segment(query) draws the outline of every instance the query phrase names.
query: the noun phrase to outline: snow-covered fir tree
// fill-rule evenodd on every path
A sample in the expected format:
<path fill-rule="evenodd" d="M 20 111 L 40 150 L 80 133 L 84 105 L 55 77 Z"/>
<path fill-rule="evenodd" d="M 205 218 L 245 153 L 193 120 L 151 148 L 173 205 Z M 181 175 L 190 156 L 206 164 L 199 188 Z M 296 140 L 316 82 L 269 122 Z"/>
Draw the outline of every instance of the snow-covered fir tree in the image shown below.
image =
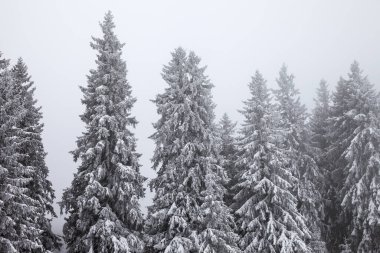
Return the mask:
<path fill-rule="evenodd" d="M 153 201 L 153 205 L 148 208 L 148 217 L 146 222 L 147 244 L 146 252 L 185 253 L 196 252 L 238 252 L 236 245 L 236 236 L 233 232 L 234 224 L 233 219 L 223 201 L 223 197 L 225 190 L 222 185 L 226 178 L 224 171 L 218 163 L 216 139 L 214 125 L 214 106 L 211 99 L 211 91 L 212 85 L 204 73 L 205 67 L 199 67 L 200 59 L 191 51 L 188 56 L 182 48 L 177 48 L 172 54 L 172 59 L 168 65 L 164 66 L 162 76 L 169 86 L 163 93 L 158 95 L 154 101 L 160 118 L 154 125 L 156 131 L 151 138 L 155 141 L 156 145 L 153 159 L 154 167 L 157 171 L 157 177 L 150 182 L 150 186 L 156 193 Z"/>
<path fill-rule="evenodd" d="M 236 127 L 237 123 L 232 121 L 226 113 L 224 113 L 218 124 L 218 133 L 220 148 L 220 154 L 223 159 L 223 166 L 229 178 L 234 178 L 236 174 L 235 168 L 233 165 L 235 158 L 236 149 L 235 144 L 235 135 Z"/>
<path fill-rule="evenodd" d="M 224 113 L 217 126 L 218 140 L 219 150 L 220 148 L 221 165 L 225 170 L 229 179 L 229 180 L 226 186 L 227 190 L 225 197 L 225 201 L 228 207 L 232 204 L 233 193 L 232 186 L 236 184 L 237 172 L 236 167 L 234 164 L 236 157 L 236 146 L 235 131 L 237 123 L 232 121 L 226 113 Z"/>
<path fill-rule="evenodd" d="M 307 115 L 305 106 L 300 101 L 299 92 L 295 87 L 293 75 L 287 73 L 287 68 L 284 64 L 279 73 L 277 81 L 278 89 L 274 91 L 277 103 L 277 110 L 280 115 L 280 120 L 277 126 L 283 131 L 283 148 L 286 149 L 290 161 L 289 165 L 294 174 L 292 175 L 298 179 L 296 187 L 296 195 L 298 199 L 297 206 L 302 215 L 306 218 L 307 224 L 312 233 L 310 245 L 314 252 L 326 252 L 325 243 L 321 240 L 320 225 L 321 227 L 319 210 L 323 208 L 323 205 L 321 193 L 319 192 L 320 186 L 323 182 L 323 176 L 312 155 L 312 151 L 309 144 L 310 142 L 309 138 L 310 134 L 307 128 L 306 123 Z"/>
<path fill-rule="evenodd" d="M 119 42 L 114 32 L 113 16 L 109 11 L 101 24 L 103 38 L 94 38 L 91 47 L 97 51 L 97 68 L 89 73 L 87 87 L 80 87 L 84 95 L 82 102 L 85 106 L 85 112 L 80 116 L 85 125 L 86 129 L 82 136 L 78 138 L 76 150 L 72 152 L 76 162 L 79 158 L 81 163 L 70 187 L 65 190 L 60 207 L 69 213 L 63 231 L 69 252 L 107 252 L 132 253 L 143 252 L 144 245 L 142 240 L 140 231 L 143 225 L 143 216 L 140 209 L 139 201 L 144 195 L 143 183 L 145 178 L 140 175 L 138 159 L 139 155 L 136 151 L 136 140 L 131 130 L 137 123 L 136 119 L 131 116 L 131 109 L 136 100 L 131 94 L 131 87 L 126 78 L 127 71 L 125 62 L 121 57 L 123 44 Z"/>
<path fill-rule="evenodd" d="M 249 85 L 251 97 L 244 103 L 246 107 L 241 111 L 245 118 L 241 131 L 241 136 L 237 144 L 238 149 L 236 165 L 240 169 L 238 181 L 235 187 L 238 192 L 234 198 L 233 207 L 237 216 L 238 231 L 241 237 L 240 244 L 242 251 L 246 253 L 263 252 L 280 252 L 284 253 L 299 252 L 311 252 L 308 245 L 311 235 L 305 219 L 297 209 L 297 197 L 294 190 L 299 180 L 295 175 L 294 167 L 288 166 L 290 161 L 287 152 L 280 145 L 281 134 L 275 126 L 272 113 L 274 109 L 271 103 L 271 98 L 265 81 L 260 73 L 256 72 Z"/>
<path fill-rule="evenodd" d="M 380 166 L 380 141 L 378 97 L 372 85 L 362 73 L 356 61 L 351 66 L 351 71 L 346 79 L 341 78 L 333 97 L 333 103 L 330 121 L 332 125 L 331 144 L 328 152 L 332 166 L 335 168 L 333 175 L 334 185 L 338 194 L 338 203 L 341 207 L 338 223 L 335 228 L 338 241 L 334 247 L 338 248 L 340 243 L 346 247 L 348 245 L 353 252 L 380 252 L 380 246 L 380 182 L 379 170 Z"/>
<path fill-rule="evenodd" d="M 211 166 L 206 169 L 206 176 L 205 180 L 206 188 L 202 193 L 204 201 L 200 208 L 200 214 L 202 227 L 201 228 L 202 231 L 200 235 L 200 245 L 199 252 L 206 253 L 239 253 L 240 251 L 237 245 L 239 239 L 238 235 L 234 233 L 234 229 L 235 229 L 233 217 L 231 214 L 231 210 L 224 204 L 223 197 L 225 190 L 221 178 L 218 174 L 222 173 L 222 170 L 218 173 L 218 168 L 210 162 Z"/>
<path fill-rule="evenodd" d="M 330 144 L 330 126 L 329 122 L 330 112 L 330 104 L 331 98 L 327 83 L 325 80 L 321 80 L 317 92 L 317 96 L 314 100 L 315 104 L 310 122 L 311 138 L 311 145 L 314 149 L 314 157 L 323 176 L 323 182 L 319 186 L 319 190 L 322 196 L 323 205 L 320 211 L 320 220 L 322 237 L 325 242 L 328 249 L 332 250 L 330 247 L 333 243 L 335 237 L 331 229 L 333 224 L 337 218 L 337 214 L 335 205 L 336 199 L 336 195 L 331 176 L 331 169 L 329 161 L 327 158 L 327 151 Z"/>
<path fill-rule="evenodd" d="M 22 107 L 22 100 L 15 87 L 9 67 L 9 60 L 0 57 L 0 150 L 0 206 L 0 251 L 7 252 L 18 252 L 22 250 L 31 252 L 34 249 L 41 249 L 42 243 L 38 240 L 39 228 L 28 219 L 36 209 L 36 202 L 28 196 L 26 185 L 31 182 L 33 171 L 25 168 L 19 161 L 19 157 L 23 157 L 19 152 L 18 145 L 22 141 L 17 126 L 26 111 Z"/>
<path fill-rule="evenodd" d="M 311 142 L 314 147 L 318 148 L 317 152 L 325 153 L 329 145 L 328 135 L 329 133 L 329 124 L 328 122 L 330 110 L 330 94 L 328 88 L 327 82 L 322 79 L 317 90 L 317 96 L 315 100 L 315 106 L 314 106 L 310 124 L 312 133 Z M 318 158 L 322 156 L 318 154 Z"/>
<path fill-rule="evenodd" d="M 344 184 L 345 176 L 344 169 L 347 163 L 347 162 L 343 154 L 353 139 L 353 133 L 357 127 L 356 122 L 345 115 L 354 108 L 354 104 L 352 101 L 355 96 L 354 88 L 352 84 L 341 78 L 338 83 L 332 97 L 332 104 L 329 117 L 330 131 L 329 138 L 330 144 L 327 151 L 327 160 L 331 169 L 330 174 L 332 183 L 329 189 L 332 195 L 332 210 L 326 213 L 332 222 L 331 227 L 331 239 L 329 242 L 329 250 L 338 252 L 344 245 L 345 248 L 349 247 L 349 241 L 347 236 L 348 232 L 348 221 L 352 217 L 346 217 L 341 209 L 342 195 L 341 190 Z"/>
<path fill-rule="evenodd" d="M 51 218 L 56 216 L 54 209 L 52 205 L 54 197 L 54 191 L 51 182 L 47 179 L 49 172 L 45 162 L 46 153 L 43 145 L 41 136 L 43 129 L 42 118 L 41 107 L 36 106 L 37 101 L 33 98 L 35 89 L 26 65 L 20 57 L 15 66 L 11 70 L 13 79 L 16 87 L 20 93 L 22 101 L 22 106 L 25 110 L 25 113 L 21 119 L 17 127 L 21 130 L 20 133 L 24 141 L 20 144 L 19 148 L 24 155 L 20 160 L 21 165 L 33 170 L 32 181 L 26 186 L 30 192 L 29 196 L 38 202 L 39 210 L 36 214 L 36 220 L 42 233 L 39 236 L 45 250 L 52 250 L 60 248 L 59 237 L 52 232 L 51 227 Z"/>
<path fill-rule="evenodd" d="M 42 124 L 38 122 L 42 116 L 35 104 L 32 86 L 25 64 L 20 60 L 12 70 L 9 69 L 9 61 L 0 58 L 0 161 L 0 252 L 49 252 L 59 247 L 58 237 L 53 234 L 51 230 L 50 220 L 45 215 L 56 215 L 51 205 L 54 197 L 51 184 L 47 179 L 48 170 L 44 161 L 45 154 L 41 140 Z"/>

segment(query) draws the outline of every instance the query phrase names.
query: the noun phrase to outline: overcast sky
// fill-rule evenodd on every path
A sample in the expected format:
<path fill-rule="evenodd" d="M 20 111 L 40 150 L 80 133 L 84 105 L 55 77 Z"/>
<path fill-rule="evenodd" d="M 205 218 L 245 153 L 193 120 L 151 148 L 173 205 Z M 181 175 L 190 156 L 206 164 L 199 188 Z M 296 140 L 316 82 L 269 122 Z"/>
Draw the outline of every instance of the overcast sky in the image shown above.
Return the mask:
<path fill-rule="evenodd" d="M 202 58 L 202 64 L 208 65 L 207 73 L 215 86 L 213 92 L 218 119 L 224 111 L 239 122 L 241 118 L 237 110 L 242 108 L 242 101 L 248 98 L 248 82 L 256 69 L 261 71 L 271 87 L 275 87 L 275 80 L 282 64 L 286 63 L 290 72 L 294 73 L 296 84 L 300 91 L 302 101 L 311 109 L 316 88 L 321 78 L 325 78 L 333 89 L 340 76 L 345 76 L 354 59 L 358 60 L 371 82 L 380 88 L 380 1 L 318 0 L 300 1 L 177 1 L 73 1 L 32 1 L 0 0 L 0 51 L 14 63 L 19 56 L 24 59 L 35 82 L 37 103 L 42 106 L 45 126 L 43 137 L 51 179 L 59 202 L 63 188 L 69 186 L 77 166 L 68 152 L 76 147 L 74 142 L 84 128 L 78 116 L 84 111 L 80 101 L 82 94 L 77 86 L 86 84 L 86 76 L 91 68 L 95 68 L 95 51 L 90 48 L 91 36 L 100 36 L 99 23 L 103 18 L 106 11 L 111 10 L 115 17 L 116 33 L 120 41 L 125 43 L 123 57 L 127 63 L 129 80 L 133 89 L 133 95 L 138 98 L 133 111 L 139 122 L 135 132 L 138 139 L 138 150 L 141 154 L 142 173 L 151 178 L 154 174 L 150 162 L 153 152 L 153 142 L 148 138 L 153 132 L 152 124 L 157 118 L 155 106 L 150 100 L 166 86 L 161 77 L 162 66 L 170 60 L 170 51 L 179 46 L 192 50 Z M 53 222 L 55 231 L 61 233 L 63 221 L 62 216 Z M 147 196 L 141 206 L 149 205 L 152 194 L 147 190 Z"/>

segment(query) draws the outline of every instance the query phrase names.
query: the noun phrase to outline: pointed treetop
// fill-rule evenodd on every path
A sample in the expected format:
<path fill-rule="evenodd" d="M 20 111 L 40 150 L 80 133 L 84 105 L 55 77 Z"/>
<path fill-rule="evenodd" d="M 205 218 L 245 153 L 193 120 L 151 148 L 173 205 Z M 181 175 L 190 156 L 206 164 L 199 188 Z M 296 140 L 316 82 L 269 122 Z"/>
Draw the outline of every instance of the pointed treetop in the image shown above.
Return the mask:
<path fill-rule="evenodd" d="M 184 63 L 187 58 L 187 54 L 185 50 L 181 47 L 177 47 L 179 48 L 173 49 L 175 50 L 171 52 L 172 57 L 171 61 L 170 61 L 168 66 L 170 66 L 174 64 L 176 65 L 180 65 Z"/>
<path fill-rule="evenodd" d="M 31 77 L 28 74 L 28 68 L 21 57 L 20 57 L 15 65 L 13 66 L 12 71 L 13 74 L 20 83 L 24 83 L 29 82 Z"/>
<path fill-rule="evenodd" d="M 277 82 L 281 90 L 285 91 L 287 93 L 291 92 L 292 93 L 287 95 L 293 96 L 299 94 L 299 93 L 298 89 L 295 88 L 294 79 L 294 75 L 292 74 L 288 74 L 287 66 L 284 64 L 283 64 L 280 70 L 279 74 L 279 78 L 276 79 Z"/>
<path fill-rule="evenodd" d="M 280 113 L 282 116 L 282 126 L 289 127 L 295 124 L 300 126 L 304 124 L 307 115 L 305 105 L 301 103 L 299 94 L 299 90 L 295 87 L 294 78 L 293 74 L 288 74 L 286 65 L 283 65 L 279 73 L 279 77 L 276 81 L 279 88 L 276 90 L 272 90 L 275 96 L 279 107 Z"/>
<path fill-rule="evenodd" d="M 322 78 L 320 81 L 319 85 L 321 86 L 319 87 L 323 87 L 327 88 L 328 86 L 327 81 L 326 80 Z"/>
<path fill-rule="evenodd" d="M 22 57 L 19 57 L 17 60 L 16 66 L 21 66 L 26 67 L 26 65 L 23 60 Z"/>
<path fill-rule="evenodd" d="M 266 84 L 266 81 L 260 72 L 257 70 L 254 76 L 252 76 L 251 81 L 248 85 L 250 91 L 251 97 L 247 100 L 242 102 L 245 104 L 244 110 L 240 111 L 245 117 L 244 126 L 242 130 L 243 132 L 250 129 L 251 124 L 258 124 L 264 120 L 260 112 L 266 111 L 270 105 L 271 98 Z M 254 121 L 252 117 L 255 117 Z"/>
<path fill-rule="evenodd" d="M 256 70 L 255 73 L 254 78 L 261 79 L 259 80 L 264 80 L 264 78 L 260 71 L 258 70 Z"/>
<path fill-rule="evenodd" d="M 319 86 L 317 89 L 317 98 L 314 99 L 316 106 L 316 107 L 321 106 L 327 106 L 329 105 L 330 97 L 330 93 L 328 87 L 327 81 L 323 79 L 322 79 L 319 84 Z"/>
<path fill-rule="evenodd" d="M 178 56 L 182 56 L 179 58 L 185 58 L 186 56 L 186 51 L 181 47 L 177 47 L 179 48 L 176 48 L 172 54 L 174 57 L 174 55 Z"/>
<path fill-rule="evenodd" d="M 368 87 L 368 85 L 371 86 L 366 75 L 363 75 L 363 71 L 360 67 L 359 63 L 356 60 L 351 64 L 350 69 L 350 73 L 348 73 L 348 77 L 358 84 L 359 85 L 358 89 L 364 88 L 359 86 L 364 86 Z"/>
<path fill-rule="evenodd" d="M 190 63 L 189 65 L 193 67 L 193 68 L 198 67 L 199 62 L 200 64 L 201 59 L 200 57 L 196 55 L 194 51 L 190 51 L 188 57 L 189 63 Z M 205 69 L 206 67 L 201 68 L 203 69 L 203 68 Z"/>
<path fill-rule="evenodd" d="M 227 113 L 224 113 L 222 116 L 222 117 L 220 121 L 222 123 L 225 125 L 230 125 L 232 122 L 230 118 Z"/>
<path fill-rule="evenodd" d="M 254 77 L 253 75 L 251 81 L 249 84 L 249 88 L 251 93 L 254 97 L 260 95 L 258 94 L 266 93 L 267 89 L 266 84 L 267 81 L 266 81 L 261 73 L 257 70 L 256 69 Z M 257 89 L 262 92 L 257 93 Z"/>
<path fill-rule="evenodd" d="M 252 81 L 258 80 L 256 81 L 262 81 L 259 83 L 266 83 L 266 81 L 263 76 L 259 70 L 257 70 L 256 69 L 255 74 L 256 75 L 252 76 Z M 251 86 L 252 86 L 252 82 L 248 85 Z"/>
<path fill-rule="evenodd" d="M 363 72 L 362 71 L 360 68 L 358 61 L 354 60 L 354 61 L 351 65 L 350 69 L 353 75 L 354 74 L 359 75 Z"/>
<path fill-rule="evenodd" d="M 235 133 L 235 128 L 237 124 L 237 122 L 233 122 L 230 118 L 227 113 L 223 113 L 222 117 L 219 122 L 219 125 L 222 136 L 222 138 L 228 137 L 228 138 L 232 137 Z M 226 135 L 228 136 L 223 136 Z M 231 140 L 232 142 L 232 139 Z"/>
<path fill-rule="evenodd" d="M 202 86 L 206 88 L 212 88 L 215 86 L 209 81 L 208 76 L 204 74 L 205 70 L 207 69 L 207 65 L 201 66 L 199 65 L 201 61 L 201 58 L 192 51 L 190 51 L 188 57 L 188 61 L 187 68 L 189 72 L 192 77 L 190 81 L 193 82 L 198 83 L 198 81 L 202 81 Z"/>
<path fill-rule="evenodd" d="M 179 78 L 184 78 L 184 76 L 171 74 L 173 70 L 175 70 L 179 73 L 183 73 L 183 66 L 185 65 L 187 58 L 187 56 L 185 50 L 181 47 L 177 47 L 172 53 L 171 51 L 172 58 L 168 64 L 164 66 L 163 71 L 161 74 L 162 78 L 169 84 L 177 84 L 175 83 L 179 81 Z"/>
<path fill-rule="evenodd" d="M 101 55 L 107 54 L 111 53 L 112 54 L 117 52 L 120 56 L 121 50 L 124 45 L 124 43 L 120 43 L 120 42 L 115 34 L 113 30 L 115 27 L 115 25 L 113 21 L 113 16 L 111 12 L 110 11 L 105 14 L 104 21 L 100 24 L 103 34 L 102 38 L 97 38 L 93 37 L 91 38 L 95 41 L 90 43 L 91 47 L 95 49 L 100 51 Z"/>
<path fill-rule="evenodd" d="M 103 29 L 108 28 L 107 30 L 111 31 L 114 27 L 115 29 L 115 25 L 113 21 L 114 17 L 111 11 L 109 10 L 105 15 L 103 22 L 102 21 L 101 26 Z"/>

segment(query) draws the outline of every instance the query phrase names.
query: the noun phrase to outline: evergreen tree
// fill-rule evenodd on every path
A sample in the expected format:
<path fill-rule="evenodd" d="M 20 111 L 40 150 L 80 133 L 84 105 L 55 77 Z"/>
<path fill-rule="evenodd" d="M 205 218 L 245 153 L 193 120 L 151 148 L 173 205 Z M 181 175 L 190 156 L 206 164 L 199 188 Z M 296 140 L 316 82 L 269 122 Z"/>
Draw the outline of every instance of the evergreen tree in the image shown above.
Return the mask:
<path fill-rule="evenodd" d="M 232 186 L 236 184 L 237 174 L 236 166 L 233 165 L 236 159 L 236 149 L 235 144 L 236 146 L 235 134 L 236 122 L 232 122 L 226 113 L 224 113 L 218 125 L 218 136 L 220 153 L 219 153 L 222 160 L 221 165 L 225 170 L 229 179 L 230 179 L 226 185 L 227 191 L 225 195 L 225 201 L 228 207 L 233 203 L 233 191 Z"/>
<path fill-rule="evenodd" d="M 337 218 L 336 205 L 335 207 L 336 199 L 336 195 L 334 187 L 332 187 L 333 183 L 331 179 L 331 168 L 327 156 L 327 151 L 330 144 L 330 126 L 329 122 L 330 112 L 330 100 L 331 100 L 327 84 L 325 80 L 321 80 L 320 84 L 317 90 L 317 97 L 315 100 L 315 105 L 311 119 L 310 125 L 311 129 L 311 144 L 314 149 L 314 157 L 323 176 L 323 182 L 319 187 L 322 197 L 323 205 L 320 211 L 321 229 L 324 241 L 326 241 L 328 249 L 332 250 L 331 245 L 333 244 L 334 236 L 332 232 L 332 225 Z"/>
<path fill-rule="evenodd" d="M 328 138 L 329 130 L 329 122 L 328 124 L 330 109 L 330 96 L 327 83 L 325 80 L 321 80 L 319 87 L 317 90 L 317 98 L 313 101 L 315 101 L 315 105 L 311 119 L 311 124 L 310 122 L 312 134 L 311 141 L 312 145 L 317 148 L 318 155 L 317 156 L 318 158 L 322 158 L 324 153 L 326 152 L 329 145 L 329 136 Z"/>
<path fill-rule="evenodd" d="M 310 142 L 309 138 L 310 134 L 306 126 L 307 115 L 305 106 L 300 103 L 299 92 L 295 87 L 294 80 L 294 76 L 287 73 L 287 68 L 284 64 L 280 71 L 277 81 L 279 89 L 274 91 L 277 102 L 277 110 L 280 114 L 280 121 L 278 125 L 283 132 L 283 146 L 287 151 L 294 176 L 299 179 L 297 185 L 296 194 L 298 198 L 297 206 L 302 215 L 306 218 L 308 227 L 311 228 L 312 236 L 310 245 L 314 252 L 326 252 L 324 243 L 321 239 L 319 217 L 318 210 L 322 208 L 322 198 L 319 190 L 323 180 L 323 176 L 314 159 L 311 155 L 312 151 L 309 144 Z"/>
<path fill-rule="evenodd" d="M 214 131 L 214 106 L 211 99 L 211 91 L 212 85 L 204 74 L 205 67 L 199 67 L 200 59 L 192 52 L 187 56 L 183 48 L 178 48 L 172 54 L 172 59 L 167 66 L 164 66 L 162 76 L 169 86 L 163 93 L 158 95 L 154 101 L 160 118 L 154 125 L 156 131 L 151 138 L 155 141 L 156 145 L 153 159 L 154 167 L 157 171 L 157 177 L 150 182 L 150 187 L 155 190 L 156 194 L 153 201 L 153 205 L 148 208 L 148 218 L 146 222 L 146 232 L 148 236 L 148 240 L 146 252 L 184 253 L 189 252 L 238 252 L 235 243 L 236 235 L 233 234 L 233 219 L 223 201 L 224 189 L 222 185 L 226 178 L 223 168 L 217 165 L 217 148 Z"/>
<path fill-rule="evenodd" d="M 17 151 L 17 144 L 21 141 L 18 134 L 16 125 L 20 120 L 24 111 L 21 106 L 21 97 L 17 94 L 9 67 L 9 60 L 0 57 L 0 208 L 0 251 L 7 252 L 17 252 L 21 249 L 28 250 L 40 248 L 40 242 L 36 239 L 39 232 L 37 228 L 33 227 L 26 217 L 32 213 L 35 202 L 28 197 L 26 193 L 26 184 L 31 181 L 31 171 L 27 170 L 18 163 L 18 158 L 20 155 Z M 24 238 L 20 238 L 20 233 L 24 234 Z"/>
<path fill-rule="evenodd" d="M 202 227 L 201 226 L 202 231 L 200 235 L 200 247 L 199 252 L 206 253 L 239 253 L 240 251 L 236 243 L 237 243 L 239 239 L 238 235 L 234 233 L 235 226 L 231 210 L 223 203 L 223 195 L 225 194 L 225 190 L 222 186 L 223 182 L 219 179 L 221 179 L 214 171 L 213 167 L 205 169 L 210 171 L 208 171 L 205 178 L 206 188 L 202 193 L 204 201 L 200 208 L 200 212 Z"/>
<path fill-rule="evenodd" d="M 0 250 L 4 252 L 20 252 L 18 251 L 31 252 L 34 250 L 43 250 L 42 242 L 38 238 L 41 232 L 35 221 L 36 215 L 39 211 L 38 202 L 30 197 L 30 190 L 27 186 L 32 180 L 34 170 L 22 164 L 21 160 L 26 156 L 20 148 L 26 140 L 23 137 L 23 129 L 19 128 L 20 123 L 26 112 L 22 105 L 22 97 L 9 69 L 9 60 L 1 59 L 0 64 L 0 147 L 0 207 Z"/>
<path fill-rule="evenodd" d="M 17 63 L 12 69 L 12 74 L 15 84 L 16 89 L 18 90 L 22 100 L 22 107 L 26 110 L 18 125 L 21 137 L 24 141 L 20 144 L 19 148 L 24 155 L 19 161 L 24 166 L 34 171 L 31 182 L 27 186 L 30 192 L 29 196 L 38 202 L 39 207 L 39 211 L 36 215 L 36 221 L 42 231 L 39 237 L 43 245 L 44 249 L 49 250 L 59 249 L 60 245 L 60 238 L 54 234 L 51 229 L 51 219 L 46 216 L 56 217 L 54 209 L 52 205 L 54 197 L 54 191 L 51 182 L 47 179 L 49 171 L 45 162 L 46 153 L 43 145 L 41 136 L 43 129 L 43 124 L 40 122 L 42 118 L 41 107 L 36 107 L 37 102 L 34 98 L 34 89 L 27 67 L 20 57 Z"/>
<path fill-rule="evenodd" d="M 52 233 L 50 221 L 45 215 L 55 215 L 52 205 L 54 194 L 50 183 L 47 179 L 48 171 L 44 161 L 45 155 L 41 139 L 42 125 L 39 121 L 42 117 L 40 109 L 35 107 L 36 102 L 33 98 L 32 84 L 28 75 L 26 66 L 20 59 L 11 71 L 8 60 L 0 59 L 0 66 L 0 169 L 0 252 L 50 252 L 60 246 L 58 237 Z"/>
<path fill-rule="evenodd" d="M 379 210 L 380 206 L 379 171 L 380 162 L 379 157 L 379 145 L 380 141 L 378 97 L 372 85 L 362 73 L 356 61 L 351 66 L 351 71 L 348 75 L 348 79 L 341 78 L 334 94 L 331 118 L 333 132 L 331 133 L 332 141 L 328 152 L 332 166 L 336 169 L 333 172 L 334 186 L 338 194 L 338 203 L 341 207 L 339 215 L 340 219 L 336 225 L 337 241 L 335 247 L 339 247 L 339 242 L 343 245 L 349 245 L 354 252 L 380 252 L 380 217 Z M 344 243 L 343 238 L 348 238 Z"/>
<path fill-rule="evenodd" d="M 245 253 L 262 252 L 281 252 L 285 253 L 298 252 L 311 252 L 306 242 L 310 239 L 310 232 L 306 225 L 306 219 L 297 211 L 297 196 L 293 193 L 299 179 L 294 174 L 293 167 L 288 166 L 289 160 L 287 153 L 279 144 L 280 132 L 275 126 L 272 113 L 274 109 L 271 103 L 271 98 L 264 79 L 260 73 L 256 72 L 249 85 L 251 98 L 244 102 L 245 108 L 241 111 L 245 118 L 241 133 L 241 137 L 238 143 L 238 149 L 236 165 L 240 171 L 238 182 L 235 187 L 238 192 L 234 198 L 234 207 L 241 237 L 240 246 Z"/>
<path fill-rule="evenodd" d="M 341 194 L 340 192 L 343 186 L 344 178 L 344 169 L 346 162 L 342 155 L 345 149 L 347 148 L 352 137 L 351 135 L 356 127 L 350 119 L 344 116 L 346 113 L 351 110 L 352 105 L 349 105 L 349 102 L 354 96 L 352 87 L 344 82 L 343 78 L 341 78 L 332 97 L 332 103 L 329 120 L 328 119 L 330 132 L 328 136 L 329 144 L 326 154 L 326 159 L 330 168 L 330 185 L 329 190 L 331 198 L 331 210 L 327 210 L 326 216 L 331 223 L 330 233 L 332 234 L 329 241 L 329 249 L 333 252 L 338 252 L 344 245 L 348 245 L 347 234 L 347 217 L 341 216 L 343 213 L 341 209 Z"/>
<path fill-rule="evenodd" d="M 91 47 L 97 51 L 97 69 L 90 71 L 87 87 L 80 87 L 84 95 L 82 102 L 86 108 L 81 118 L 87 128 L 82 136 L 78 138 L 76 150 L 72 152 L 76 162 L 80 158 L 81 163 L 70 187 L 65 190 L 61 204 L 61 208 L 65 208 L 69 215 L 64 226 L 64 235 L 68 248 L 68 252 L 143 252 L 143 246 L 140 233 L 143 222 L 143 218 L 138 200 L 144 196 L 143 182 L 145 178 L 140 175 L 138 159 L 139 155 L 136 151 L 136 140 L 130 128 L 135 126 L 137 122 L 135 118 L 131 116 L 131 109 L 136 100 L 131 95 L 131 87 L 126 78 L 126 63 L 121 58 L 123 44 L 120 43 L 113 31 L 114 27 L 113 16 L 109 11 L 100 26 L 103 32 L 103 38 L 94 38 Z"/>
<path fill-rule="evenodd" d="M 218 135 L 220 143 L 220 154 L 223 159 L 223 165 L 226 171 L 229 178 L 234 178 L 236 174 L 235 168 L 233 165 L 235 158 L 236 149 L 235 144 L 235 131 L 237 123 L 232 121 L 226 113 L 224 113 L 218 125 Z"/>

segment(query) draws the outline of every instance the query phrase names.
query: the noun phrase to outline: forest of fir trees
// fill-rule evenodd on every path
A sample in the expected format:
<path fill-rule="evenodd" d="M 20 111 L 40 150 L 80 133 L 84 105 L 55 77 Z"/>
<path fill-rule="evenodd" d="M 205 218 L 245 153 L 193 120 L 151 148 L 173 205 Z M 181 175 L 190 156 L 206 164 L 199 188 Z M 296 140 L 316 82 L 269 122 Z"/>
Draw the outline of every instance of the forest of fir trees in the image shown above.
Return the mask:
<path fill-rule="evenodd" d="M 108 11 L 101 25 L 102 37 L 93 39 L 91 46 L 96 52 L 96 68 L 89 71 L 87 85 L 81 87 L 85 109 L 81 117 L 86 129 L 77 140 L 77 148 L 70 153 L 79 165 L 70 186 L 65 189 L 60 203 L 61 211 L 66 214 L 62 238 L 51 231 L 51 220 L 57 217 L 52 205 L 55 197 L 45 160 L 46 155 L 41 136 L 43 129 L 41 108 L 34 97 L 35 86 L 22 58 L 12 67 L 9 60 L 0 55 L 0 252 L 53 252 L 61 248 L 64 241 L 67 252 L 132 253 L 294 253 L 335 253 L 379 253 L 380 247 L 380 97 L 357 63 L 353 62 L 346 77 L 341 77 L 332 92 L 326 81 L 321 80 L 315 96 L 315 105 L 310 114 L 302 103 L 293 76 L 284 64 L 278 73 L 275 89 L 269 89 L 266 80 L 259 71 L 254 72 L 248 85 L 249 97 L 239 108 L 244 120 L 239 126 L 225 114 L 217 121 L 211 92 L 214 86 L 207 76 L 205 67 L 198 56 L 179 47 L 171 53 L 171 60 L 162 68 L 162 77 L 166 84 L 165 90 L 153 99 L 159 117 L 150 136 L 155 145 L 152 163 L 157 176 L 147 184 L 155 194 L 147 215 L 143 215 L 139 200 L 144 197 L 144 184 L 147 180 L 141 173 L 133 128 L 138 123 L 131 111 L 136 100 L 132 94 L 132 85 L 128 82 L 126 63 L 122 58 L 123 44 L 117 38 L 112 14 Z"/>

